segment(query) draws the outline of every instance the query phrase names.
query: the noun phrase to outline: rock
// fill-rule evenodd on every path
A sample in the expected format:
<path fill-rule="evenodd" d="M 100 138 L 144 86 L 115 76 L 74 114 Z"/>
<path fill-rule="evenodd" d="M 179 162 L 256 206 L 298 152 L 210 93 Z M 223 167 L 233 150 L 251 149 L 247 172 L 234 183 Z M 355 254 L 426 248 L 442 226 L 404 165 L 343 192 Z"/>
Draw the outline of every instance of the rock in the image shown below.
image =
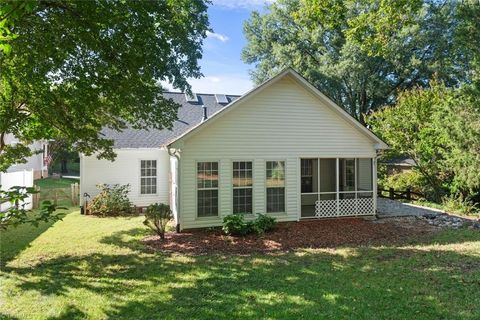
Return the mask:
<path fill-rule="evenodd" d="M 425 213 L 423 216 L 424 218 L 429 219 L 433 219 L 437 218 L 438 214 L 436 213 Z"/>

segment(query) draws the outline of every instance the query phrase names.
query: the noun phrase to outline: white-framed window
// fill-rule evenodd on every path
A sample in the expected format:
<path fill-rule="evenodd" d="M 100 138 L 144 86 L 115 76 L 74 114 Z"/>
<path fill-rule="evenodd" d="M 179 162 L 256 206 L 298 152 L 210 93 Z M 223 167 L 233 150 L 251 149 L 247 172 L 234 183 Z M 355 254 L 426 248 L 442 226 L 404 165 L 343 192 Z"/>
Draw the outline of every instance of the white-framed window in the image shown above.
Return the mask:
<path fill-rule="evenodd" d="M 218 162 L 197 162 L 197 216 L 201 217 L 218 216 L 218 182 L 219 178 L 218 171 Z"/>
<path fill-rule="evenodd" d="M 141 168 L 140 191 L 141 194 L 157 194 L 157 160 L 141 160 Z"/>
<path fill-rule="evenodd" d="M 233 178 L 232 182 L 233 188 L 233 214 L 246 214 L 253 213 L 253 197 L 252 193 L 253 185 L 253 176 L 252 161 L 234 161 L 233 164 Z"/>
<path fill-rule="evenodd" d="M 266 204 L 266 213 L 278 213 L 285 212 L 285 161 L 266 161 L 266 193 L 267 197 Z"/>

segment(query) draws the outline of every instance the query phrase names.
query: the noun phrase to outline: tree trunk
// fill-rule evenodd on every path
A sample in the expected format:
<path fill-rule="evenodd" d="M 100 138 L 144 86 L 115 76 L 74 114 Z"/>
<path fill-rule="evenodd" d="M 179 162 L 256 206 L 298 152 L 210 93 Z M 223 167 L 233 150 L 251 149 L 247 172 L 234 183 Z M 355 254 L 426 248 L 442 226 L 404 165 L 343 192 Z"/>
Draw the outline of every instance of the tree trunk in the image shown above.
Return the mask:
<path fill-rule="evenodd" d="M 67 159 L 62 159 L 61 162 L 61 173 L 64 174 L 68 173 L 67 164 Z"/>

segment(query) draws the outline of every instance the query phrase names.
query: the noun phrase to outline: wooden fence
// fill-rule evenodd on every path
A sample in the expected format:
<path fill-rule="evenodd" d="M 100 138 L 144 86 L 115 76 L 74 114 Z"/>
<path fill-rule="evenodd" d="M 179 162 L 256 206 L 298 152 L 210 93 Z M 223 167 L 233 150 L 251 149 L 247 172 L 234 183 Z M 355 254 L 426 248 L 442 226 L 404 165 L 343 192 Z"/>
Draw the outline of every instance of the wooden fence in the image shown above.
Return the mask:
<path fill-rule="evenodd" d="M 69 188 L 48 188 L 42 189 L 38 186 L 35 186 L 36 193 L 33 194 L 33 208 L 38 208 L 41 202 L 45 200 L 51 201 L 56 205 L 60 205 L 64 204 L 75 206 L 79 204 L 80 188 L 79 183 L 71 184 Z"/>
<path fill-rule="evenodd" d="M 378 192 L 378 197 L 387 198 L 391 199 L 392 200 L 399 199 L 412 200 L 416 200 L 422 198 L 424 198 L 424 195 L 420 193 L 412 191 L 411 191 L 410 187 L 403 191 L 393 189 L 395 188 L 390 188 L 388 189 L 379 189 Z"/>

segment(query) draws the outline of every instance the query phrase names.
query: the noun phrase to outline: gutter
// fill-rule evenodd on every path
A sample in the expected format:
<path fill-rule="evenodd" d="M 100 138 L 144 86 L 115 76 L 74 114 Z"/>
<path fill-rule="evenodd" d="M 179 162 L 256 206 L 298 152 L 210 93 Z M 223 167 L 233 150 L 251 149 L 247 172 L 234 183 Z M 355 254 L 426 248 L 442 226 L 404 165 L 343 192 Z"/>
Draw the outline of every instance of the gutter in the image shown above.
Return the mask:
<path fill-rule="evenodd" d="M 180 181 L 180 153 L 179 155 L 180 150 L 178 149 L 167 147 L 167 149 L 169 156 L 174 156 L 177 160 L 177 170 L 175 170 L 176 177 L 177 189 L 175 195 L 175 199 L 172 200 L 175 202 L 176 210 L 176 231 L 178 234 L 181 230 L 180 225 L 180 203 L 179 199 Z"/>

